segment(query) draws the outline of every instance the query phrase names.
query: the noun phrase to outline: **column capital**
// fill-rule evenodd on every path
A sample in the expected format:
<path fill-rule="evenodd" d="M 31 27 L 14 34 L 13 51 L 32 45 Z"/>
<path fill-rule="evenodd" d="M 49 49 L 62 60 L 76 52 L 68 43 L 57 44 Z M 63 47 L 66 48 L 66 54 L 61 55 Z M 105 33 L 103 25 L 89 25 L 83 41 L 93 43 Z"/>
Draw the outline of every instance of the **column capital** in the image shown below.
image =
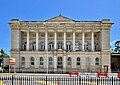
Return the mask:
<path fill-rule="evenodd" d="M 91 32 L 95 32 L 95 30 L 91 30 Z"/>
<path fill-rule="evenodd" d="M 84 29 L 80 32 L 85 33 L 85 30 Z"/>
<path fill-rule="evenodd" d="M 35 32 L 39 32 L 40 31 L 36 29 Z"/>
<path fill-rule="evenodd" d="M 73 29 L 72 32 L 76 32 L 76 29 Z"/>
<path fill-rule="evenodd" d="M 55 33 L 57 33 L 57 30 L 54 30 Z"/>
<path fill-rule="evenodd" d="M 26 31 L 27 33 L 31 31 L 29 30 Z"/>
<path fill-rule="evenodd" d="M 62 31 L 65 33 L 68 31 L 65 29 Z"/>

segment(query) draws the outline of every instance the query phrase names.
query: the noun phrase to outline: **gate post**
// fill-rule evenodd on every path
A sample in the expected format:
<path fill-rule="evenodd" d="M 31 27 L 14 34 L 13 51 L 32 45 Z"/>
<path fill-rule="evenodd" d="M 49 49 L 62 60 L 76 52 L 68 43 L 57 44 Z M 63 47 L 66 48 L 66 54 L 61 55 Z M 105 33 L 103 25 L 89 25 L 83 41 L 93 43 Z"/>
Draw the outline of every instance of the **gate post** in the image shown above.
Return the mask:
<path fill-rule="evenodd" d="M 14 77 L 12 74 L 12 85 L 13 85 Z"/>
<path fill-rule="evenodd" d="M 47 75 L 46 77 L 46 85 L 47 85 Z"/>

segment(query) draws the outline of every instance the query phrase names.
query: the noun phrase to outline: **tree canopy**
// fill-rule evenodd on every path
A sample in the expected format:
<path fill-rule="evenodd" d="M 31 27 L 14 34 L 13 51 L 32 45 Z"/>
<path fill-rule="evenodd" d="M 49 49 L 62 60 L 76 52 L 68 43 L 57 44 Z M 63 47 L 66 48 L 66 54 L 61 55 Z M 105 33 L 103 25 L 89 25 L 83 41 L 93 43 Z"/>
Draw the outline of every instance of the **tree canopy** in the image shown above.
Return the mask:
<path fill-rule="evenodd" d="M 3 49 L 2 48 L 0 51 L 0 58 L 6 58 L 10 56 L 6 53 L 5 53 Z"/>
<path fill-rule="evenodd" d="M 114 48 L 111 49 L 112 53 L 120 53 L 120 39 L 118 42 L 117 40 L 114 44 Z"/>

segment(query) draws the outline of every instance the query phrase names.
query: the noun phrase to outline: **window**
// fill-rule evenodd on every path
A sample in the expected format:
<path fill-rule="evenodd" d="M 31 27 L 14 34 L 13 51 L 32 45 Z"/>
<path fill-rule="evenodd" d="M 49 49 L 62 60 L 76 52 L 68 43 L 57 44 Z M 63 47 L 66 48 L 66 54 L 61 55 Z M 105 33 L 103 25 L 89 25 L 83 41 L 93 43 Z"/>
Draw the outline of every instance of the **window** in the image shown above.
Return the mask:
<path fill-rule="evenodd" d="M 45 50 L 45 44 L 46 43 L 42 42 L 41 41 L 40 50 Z"/>
<path fill-rule="evenodd" d="M 21 60 L 21 67 L 25 67 L 25 57 L 22 57 Z"/>
<path fill-rule="evenodd" d="M 75 50 L 78 51 L 80 50 L 80 47 L 79 42 L 75 42 Z"/>
<path fill-rule="evenodd" d="M 88 42 L 85 42 L 84 45 L 84 50 L 87 51 L 88 51 Z"/>
<path fill-rule="evenodd" d="M 98 44 L 94 43 L 94 48 L 96 52 L 97 49 L 97 45 Z"/>
<path fill-rule="evenodd" d="M 80 66 L 80 59 L 81 58 L 77 57 L 77 66 Z"/>
<path fill-rule="evenodd" d="M 68 57 L 67 62 L 68 67 L 72 66 L 71 65 L 71 59 L 72 58 Z"/>
<path fill-rule="evenodd" d="M 71 49 L 71 43 L 69 42 L 67 42 L 67 45 L 66 50 L 70 51 Z"/>
<path fill-rule="evenodd" d="M 58 49 L 62 49 L 62 42 L 58 42 Z"/>
<path fill-rule="evenodd" d="M 53 58 L 51 57 L 49 57 L 49 67 L 52 67 L 53 65 Z"/>
<path fill-rule="evenodd" d="M 32 50 L 34 50 L 35 52 L 36 48 L 36 42 L 33 42 L 32 45 Z"/>
<path fill-rule="evenodd" d="M 43 57 L 40 57 L 40 67 L 43 67 L 44 63 L 44 61 Z"/>
<path fill-rule="evenodd" d="M 58 57 L 57 61 L 58 59 L 58 66 L 62 66 L 62 57 Z"/>
<path fill-rule="evenodd" d="M 26 41 L 23 45 L 23 50 L 26 50 L 27 44 L 27 43 Z"/>
<path fill-rule="evenodd" d="M 54 50 L 54 45 L 52 41 L 50 44 L 50 45 L 49 49 L 52 50 Z"/>
<path fill-rule="evenodd" d="M 95 61 L 95 65 L 98 66 L 99 66 L 99 58 L 96 58 Z"/>
<path fill-rule="evenodd" d="M 31 57 L 31 67 L 34 67 L 34 57 Z"/>

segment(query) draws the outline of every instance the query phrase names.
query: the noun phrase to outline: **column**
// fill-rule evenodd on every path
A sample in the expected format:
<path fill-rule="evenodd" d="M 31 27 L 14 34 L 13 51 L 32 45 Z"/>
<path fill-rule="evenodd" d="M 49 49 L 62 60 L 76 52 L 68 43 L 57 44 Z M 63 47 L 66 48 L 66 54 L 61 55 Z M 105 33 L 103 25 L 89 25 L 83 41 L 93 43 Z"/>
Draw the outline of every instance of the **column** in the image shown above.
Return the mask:
<path fill-rule="evenodd" d="M 55 30 L 54 37 L 54 50 L 58 49 L 56 48 L 57 46 L 57 32 Z"/>
<path fill-rule="evenodd" d="M 46 30 L 45 35 L 45 49 L 47 52 L 48 48 L 48 32 Z"/>
<path fill-rule="evenodd" d="M 84 32 L 82 32 L 82 51 L 84 51 Z"/>
<path fill-rule="evenodd" d="M 54 56 L 54 72 L 58 71 L 57 70 L 57 56 Z"/>
<path fill-rule="evenodd" d="M 73 51 L 75 51 L 75 32 L 73 32 Z"/>
<path fill-rule="evenodd" d="M 66 32 L 64 32 L 64 50 L 66 50 Z"/>
<path fill-rule="evenodd" d="M 91 50 L 94 51 L 94 32 L 92 30 L 91 37 Z"/>
<path fill-rule="evenodd" d="M 27 33 L 27 49 L 29 52 L 29 30 Z"/>
<path fill-rule="evenodd" d="M 39 41 L 38 34 L 38 30 L 36 33 L 36 49 L 38 52 L 38 39 Z"/>

